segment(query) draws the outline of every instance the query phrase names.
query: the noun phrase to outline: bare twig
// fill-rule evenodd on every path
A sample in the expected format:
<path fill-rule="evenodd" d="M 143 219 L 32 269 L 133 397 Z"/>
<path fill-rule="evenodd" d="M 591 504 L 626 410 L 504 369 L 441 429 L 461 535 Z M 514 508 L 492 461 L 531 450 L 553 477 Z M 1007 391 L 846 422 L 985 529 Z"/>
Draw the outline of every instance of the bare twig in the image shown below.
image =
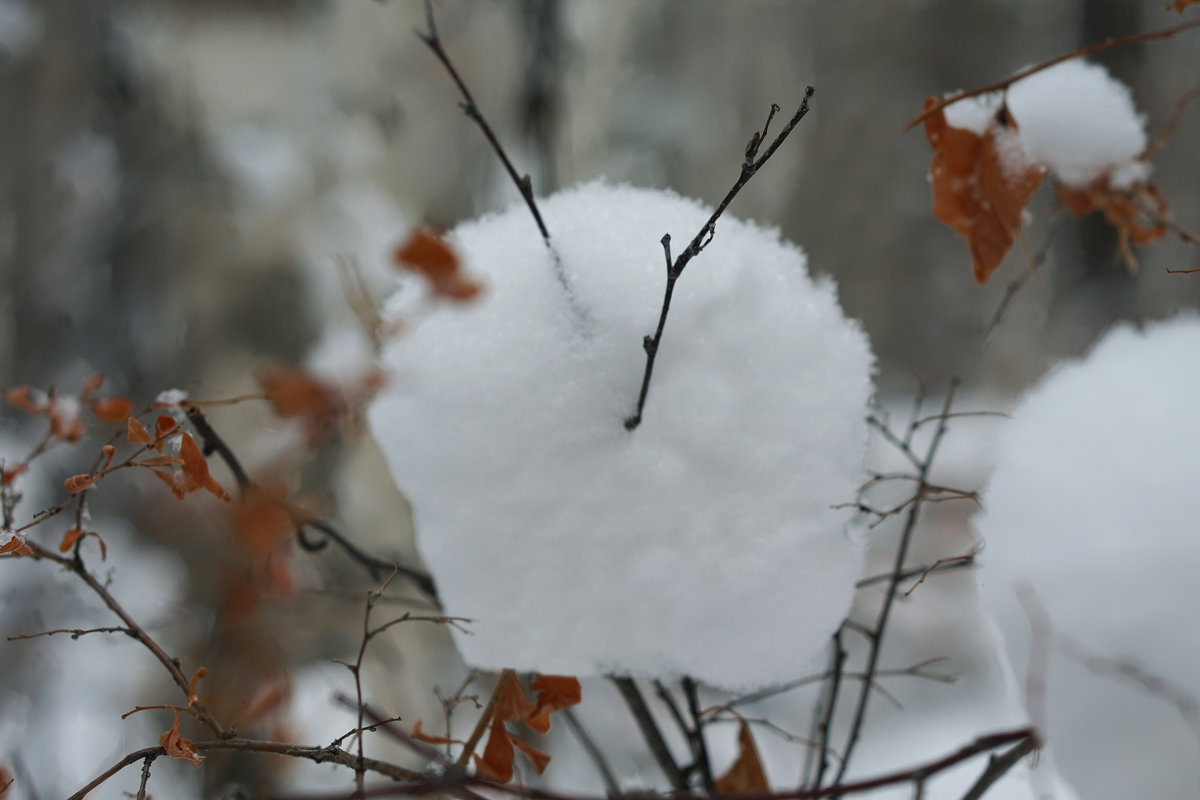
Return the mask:
<path fill-rule="evenodd" d="M 1030 736 L 1003 753 L 991 756 L 984 771 L 961 800 L 981 800 L 987 791 L 1014 766 L 1027 756 L 1036 751 L 1040 745 L 1036 736 Z"/>
<path fill-rule="evenodd" d="M 634 680 L 628 677 L 611 676 L 610 680 L 618 690 L 632 714 L 656 761 L 675 791 L 681 793 L 687 793 L 687 781 L 671 753 L 653 716 Z"/>
<path fill-rule="evenodd" d="M 534 219 L 544 243 L 552 258 L 557 281 L 562 287 L 577 318 L 583 318 L 583 311 L 578 305 L 558 254 L 551 241 L 551 236 L 537 205 L 529 175 L 519 175 L 493 130 L 484 117 L 471 93 L 443 47 L 437 31 L 431 0 L 425 0 L 427 32 L 416 31 L 417 36 L 433 53 L 442 64 L 455 84 L 464 101 L 461 106 L 466 116 L 476 123 L 498 157 L 507 173 L 515 185 Z"/>
<path fill-rule="evenodd" d="M 1087 56 L 1097 52 L 1121 46 L 1171 38 L 1177 34 L 1200 26 L 1200 19 L 1195 19 L 1166 29 L 1116 38 L 1110 37 L 1101 42 L 1061 55 L 1019 71 L 1007 78 L 975 89 L 956 92 L 944 98 L 922 112 L 907 123 L 904 130 L 909 130 L 919 124 L 926 118 L 948 106 L 968 98 L 1005 90 L 1012 84 L 1029 76 L 1065 61 Z"/>
<path fill-rule="evenodd" d="M 607 759 L 574 713 L 572 708 L 562 709 L 559 713 L 597 769 L 608 793 L 615 796 L 620 794 L 620 786 Z"/>
<path fill-rule="evenodd" d="M 1200 97 L 1200 85 L 1197 85 L 1178 98 L 1175 103 L 1168 121 L 1155 137 L 1151 141 L 1139 156 L 1139 160 L 1148 161 L 1166 142 L 1180 123 L 1187 104 Z"/>
<path fill-rule="evenodd" d="M 773 106 L 762 132 L 755 132 L 748 145 L 739 177 L 709 218 L 685 249 L 672 260 L 669 234 L 665 234 L 661 240 L 666 258 L 666 283 L 659 319 L 654 335 L 644 337 L 643 345 L 646 355 L 646 363 L 634 414 L 625 420 L 626 429 L 633 431 L 641 422 L 657 353 L 664 331 L 676 282 L 690 261 L 710 243 L 714 235 L 717 221 L 740 191 L 775 152 L 809 110 L 809 101 L 814 93 L 813 87 L 808 86 L 800 107 L 772 142 L 762 156 L 756 159 L 759 147 L 765 139 L 766 130 L 777 108 Z"/>
<path fill-rule="evenodd" d="M 139 786 L 135 800 L 146 800 L 146 791 L 151 771 L 151 767 L 158 756 L 152 755 L 148 755 L 144 758 Z"/>
<path fill-rule="evenodd" d="M 699 701 L 697 684 L 692 678 L 684 676 L 681 682 L 692 723 L 689 733 L 696 764 L 703 786 L 710 795 L 716 793 L 715 781 L 708 752 L 707 744 L 704 735 L 704 718 L 701 712 Z M 768 125 L 771 120 L 768 116 Z"/>
<path fill-rule="evenodd" d="M 51 636 L 59 634 L 69 634 L 72 640 L 76 640 L 84 635 L 94 633 L 123 633 L 136 639 L 136 635 L 132 629 L 122 626 L 112 626 L 87 629 L 58 629 L 43 631 L 37 633 L 11 636 L 7 637 L 7 641 L 27 640 L 47 636 Z"/>

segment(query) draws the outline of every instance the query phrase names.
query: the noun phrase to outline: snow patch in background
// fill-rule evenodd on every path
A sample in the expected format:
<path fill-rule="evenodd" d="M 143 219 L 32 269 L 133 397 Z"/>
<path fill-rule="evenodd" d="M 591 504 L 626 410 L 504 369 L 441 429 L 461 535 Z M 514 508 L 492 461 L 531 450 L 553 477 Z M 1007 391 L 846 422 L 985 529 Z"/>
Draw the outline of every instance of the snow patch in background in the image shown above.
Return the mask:
<path fill-rule="evenodd" d="M 1046 608 L 1055 636 L 1068 638 L 1096 656 L 1119 659 L 1168 681 L 1194 698 L 1200 695 L 1200 631 L 1195 624 L 1200 608 L 1195 572 L 1200 560 L 1200 496 L 1195 487 L 1200 421 L 1194 410 L 1200 379 L 1193 367 L 1200 349 L 1200 317 L 1187 315 L 1140 330 L 1127 324 L 1112 329 L 1085 359 L 1060 367 L 1030 390 L 998 437 L 995 468 L 976 527 L 986 540 L 980 576 L 984 598 L 998 617 L 1018 676 L 1026 673 L 1031 629 L 1013 588 L 1018 581 L 1029 582 Z M 1196 756 L 1200 731 L 1192 730 L 1178 708 L 1127 679 L 1084 666 L 1058 648 L 1053 653 L 1047 689 L 1048 737 L 1063 772 L 1087 798 L 1173 798 L 1189 796 L 1200 782 Z"/>
<path fill-rule="evenodd" d="M 684 674 L 730 689 L 779 682 L 810 670 L 849 606 L 862 552 L 844 533 L 849 513 L 830 506 L 853 499 L 862 473 L 873 358 L 861 327 L 842 316 L 832 282 L 808 278 L 803 254 L 772 231 L 724 217 L 712 242 L 679 279 L 642 426 L 630 434 L 621 422 L 633 412 L 645 360 L 641 339 L 655 328 L 665 279 L 662 233 L 672 232 L 677 252 L 703 224 L 710 210 L 673 194 L 595 182 L 551 197 L 540 204 L 582 316 L 573 309 L 524 205 L 459 227 L 450 237 L 471 273 L 486 277 L 487 295 L 473 306 L 439 309 L 383 354 L 394 379 L 368 416 L 394 478 L 412 502 L 421 552 L 435 575 L 447 613 L 473 618 L 473 636 L 454 634 L 465 659 L 478 666 L 574 674 L 617 672 L 668 677 Z M 412 293 L 401 292 L 389 307 L 401 314 Z"/>

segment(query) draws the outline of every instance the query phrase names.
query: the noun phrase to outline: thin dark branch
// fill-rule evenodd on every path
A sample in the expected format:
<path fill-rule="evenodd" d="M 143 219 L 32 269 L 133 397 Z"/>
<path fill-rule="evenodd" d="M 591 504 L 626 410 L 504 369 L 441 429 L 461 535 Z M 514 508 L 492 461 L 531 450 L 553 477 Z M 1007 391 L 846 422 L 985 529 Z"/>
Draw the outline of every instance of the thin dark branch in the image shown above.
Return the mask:
<path fill-rule="evenodd" d="M 759 145 L 765 138 L 766 125 L 763 132 L 756 132 L 747 147 L 746 157 L 737 180 L 705 223 L 684 250 L 672 262 L 670 250 L 671 236 L 665 234 L 662 241 L 667 261 L 667 274 L 663 301 L 655 334 L 642 339 L 646 360 L 643 377 L 639 391 L 635 413 L 624 421 L 626 429 L 632 431 L 640 425 L 657 354 L 665 327 L 675 284 L 691 260 L 705 248 L 714 236 L 717 221 L 742 188 L 761 168 L 780 146 L 799 122 L 809 112 L 809 102 L 814 93 L 813 87 L 808 86 L 800 107 L 772 142 L 762 156 L 755 160 Z M 767 125 L 773 116 L 773 111 L 767 118 Z"/>
<path fill-rule="evenodd" d="M 598 771 L 610 796 L 615 796 L 621 793 L 619 784 L 606 758 L 595 742 L 574 713 L 573 709 L 568 708 L 560 711 L 560 715 L 570 729 L 575 737 Z"/>
<path fill-rule="evenodd" d="M 685 720 L 677 703 L 670 689 L 660 680 L 655 679 L 654 683 L 656 694 L 667 708 L 678 729 L 684 740 L 688 742 L 690 747 L 692 742 L 690 728 Z M 693 752 L 693 761 L 697 760 L 697 755 Z"/>
<path fill-rule="evenodd" d="M 916 766 L 856 781 L 811 790 L 801 789 L 783 792 L 739 795 L 739 800 L 817 800 L 863 793 L 886 787 L 924 781 L 984 753 L 1029 740 L 1037 741 L 1033 730 L 1027 727 L 983 736 L 940 758 Z M 591 797 L 561 793 L 527 785 L 505 784 L 461 772 L 444 776 L 428 777 L 425 781 L 393 786 L 383 786 L 365 791 L 365 797 L 419 796 L 450 792 L 462 786 L 473 786 L 531 800 L 599 800 Z M 346 800 L 345 794 L 300 795 L 290 800 Z M 673 800 L 711 800 L 707 795 L 680 792 L 671 796 Z M 644 800 L 646 793 L 619 795 L 629 800 Z"/>
<path fill-rule="evenodd" d="M 584 318 L 584 313 L 577 303 L 557 251 L 552 244 L 550 234 L 536 203 L 530 177 L 518 173 L 493 130 L 482 114 L 478 105 L 443 47 L 437 31 L 431 0 L 425 0 L 427 32 L 416 31 L 417 36 L 433 53 L 442 64 L 458 89 L 463 99 L 462 108 L 467 117 L 476 123 L 498 157 L 507 173 L 515 185 L 534 219 L 546 247 L 552 257 L 556 278 L 566 294 L 572 309 L 578 319 Z"/>
<path fill-rule="evenodd" d="M 308 760 L 318 763 L 330 763 L 354 769 L 358 766 L 358 758 L 349 752 L 335 747 L 321 747 L 303 746 L 289 743 L 231 737 L 219 740 L 191 742 L 192 748 L 201 753 L 213 751 L 234 751 L 267 753 Z M 67 799 L 80 800 L 129 765 L 152 757 L 156 758 L 168 755 L 162 746 L 145 748 L 128 754 Z M 363 766 L 367 771 L 397 780 L 418 781 L 424 791 L 415 793 L 427 793 L 440 790 L 440 785 L 431 781 L 429 776 L 380 760 L 368 758 L 363 760 Z"/>
<path fill-rule="evenodd" d="M 689 677 L 685 676 L 681 682 L 690 715 L 692 719 L 692 725 L 690 736 L 698 770 L 705 789 L 710 795 L 716 794 L 715 780 L 712 772 L 711 763 L 704 734 L 704 720 L 702 716 L 699 701 L 697 683 Z"/>
<path fill-rule="evenodd" d="M 984 771 L 963 797 L 961 800 L 981 800 L 987 791 L 1009 771 L 1015 765 L 1038 748 L 1038 741 L 1035 736 L 1030 736 L 1003 753 L 991 756 Z"/>
<path fill-rule="evenodd" d="M 830 739 L 832 721 L 841 687 L 847 653 L 842 644 L 842 632 L 839 628 L 832 638 L 833 648 L 832 663 L 830 669 L 831 678 L 827 683 L 822 697 L 821 710 L 816 726 L 818 748 L 815 754 L 817 761 L 815 778 L 810 787 L 807 784 L 807 765 L 806 769 L 806 784 L 805 788 L 820 788 L 829 767 Z"/>
<path fill-rule="evenodd" d="M 438 597 L 435 583 L 429 574 L 413 568 L 369 554 L 359 548 L 329 523 L 323 520 L 302 520 L 299 524 L 300 529 L 307 527 L 317 530 L 340 547 L 346 555 L 366 569 L 374 579 L 379 580 L 394 571 L 412 582 L 423 592 L 437 603 Z"/>
<path fill-rule="evenodd" d="M 628 677 L 611 676 L 610 679 L 623 698 L 648 745 L 653 756 L 674 790 L 680 793 L 686 793 L 688 788 L 685 777 L 671 753 L 653 716 L 634 680 Z"/>
<path fill-rule="evenodd" d="M 84 635 L 94 633 L 123 633 L 133 638 L 138 638 L 132 629 L 122 626 L 112 626 L 87 629 L 57 629 L 44 631 L 32 634 L 17 635 L 7 637 L 7 641 L 19 641 L 60 634 L 69 634 L 72 640 L 76 640 Z"/>
<path fill-rule="evenodd" d="M 1101 42 L 1058 56 L 1018 71 L 1006 79 L 974 89 L 957 92 L 939 101 L 908 122 L 903 130 L 908 130 L 919 124 L 927 117 L 942 110 L 948 106 L 964 99 L 1005 90 L 1014 83 L 1064 61 L 1087 56 L 1097 52 L 1116 47 L 1156 40 L 1169 39 L 1177 34 L 1193 28 L 1200 27 L 1200 19 L 1196 19 L 1165 29 L 1117 38 L 1110 37 Z"/>
<path fill-rule="evenodd" d="M 144 758 L 139 786 L 135 800 L 146 800 L 146 791 L 151 772 L 151 768 L 157 757 L 156 755 L 148 755 Z"/>

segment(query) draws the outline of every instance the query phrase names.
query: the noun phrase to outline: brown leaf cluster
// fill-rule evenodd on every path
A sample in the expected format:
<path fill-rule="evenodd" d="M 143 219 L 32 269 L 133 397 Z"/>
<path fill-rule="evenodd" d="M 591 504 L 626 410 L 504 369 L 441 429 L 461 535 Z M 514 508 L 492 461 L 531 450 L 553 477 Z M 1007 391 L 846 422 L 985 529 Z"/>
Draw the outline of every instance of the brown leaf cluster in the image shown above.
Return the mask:
<path fill-rule="evenodd" d="M 79 407 L 88 406 L 99 421 L 110 423 L 120 423 L 134 411 L 133 403 L 126 398 L 118 396 L 103 398 L 94 396 L 102 384 L 105 377 L 97 372 L 83 383 L 76 397 L 69 402 L 57 397 L 53 390 L 43 393 L 28 386 L 19 386 L 4 392 L 4 400 L 30 413 L 48 418 L 51 428 L 51 433 L 55 438 L 71 443 L 77 442 L 86 431 L 86 426 L 79 414 Z"/>
<path fill-rule="evenodd" d="M 461 268 L 460 259 L 448 242 L 429 228 L 417 228 L 394 252 L 394 261 L 400 267 L 418 274 L 426 281 L 435 296 L 455 302 L 464 302 L 474 299 L 483 288 L 479 282 L 466 276 Z"/>
<path fill-rule="evenodd" d="M 1117 231 L 1120 250 L 1130 270 L 1137 271 L 1137 263 L 1129 246 L 1150 244 L 1166 235 L 1168 228 L 1164 222 L 1170 211 L 1162 195 L 1152 186 L 1142 182 L 1124 190 L 1112 187 L 1106 175 L 1081 190 L 1059 185 L 1058 194 L 1065 207 L 1077 218 L 1095 211 L 1102 212 L 1108 222 Z"/>
<path fill-rule="evenodd" d="M 578 679 L 568 676 L 542 675 L 535 678 L 530 684 L 537 700 L 531 700 L 519 683 L 514 673 L 509 672 L 495 690 L 488 740 L 482 755 L 472 754 L 480 775 L 503 783 L 513 779 L 515 752 L 520 752 L 529 762 L 538 774 L 542 774 L 550 761 L 550 756 L 510 733 L 504 725 L 510 722 L 522 722 L 542 735 L 550 731 L 550 714 L 580 703 L 581 689 Z M 414 738 L 433 744 L 455 744 L 464 745 L 461 741 L 424 733 L 419 719 L 410 733 Z"/>
<path fill-rule="evenodd" d="M 194 492 L 206 490 L 225 502 L 233 500 L 228 491 L 211 476 L 206 459 L 191 435 L 185 432 L 179 435 L 178 446 L 178 455 L 164 455 L 136 460 L 133 465 L 148 469 L 167 485 L 179 500 Z M 126 437 L 132 442 L 147 445 L 153 444 L 161 453 L 163 438 L 152 439 L 144 427 L 135 418 L 129 417 Z"/>
<path fill-rule="evenodd" d="M 944 111 L 939 110 L 925 118 L 924 125 L 927 138 L 934 152 L 930 167 L 933 196 L 933 214 L 967 240 L 976 281 L 982 284 L 994 273 L 1020 233 L 1022 212 L 1044 179 L 1045 169 L 1037 165 L 1030 165 L 1016 174 L 1003 163 L 996 142 L 997 135 L 1016 128 L 1002 107 L 989 129 L 981 136 L 969 130 L 951 127 L 946 121 Z M 936 106 L 938 98 L 930 96 L 926 102 L 926 109 Z"/>
<path fill-rule="evenodd" d="M 318 439 L 326 435 L 342 420 L 356 421 L 360 418 L 366 406 L 383 385 L 383 373 L 377 369 L 369 370 L 355 381 L 353 386 L 339 387 L 302 368 L 279 365 L 268 365 L 257 370 L 255 375 L 275 413 L 281 418 L 301 420 L 312 439 Z"/>

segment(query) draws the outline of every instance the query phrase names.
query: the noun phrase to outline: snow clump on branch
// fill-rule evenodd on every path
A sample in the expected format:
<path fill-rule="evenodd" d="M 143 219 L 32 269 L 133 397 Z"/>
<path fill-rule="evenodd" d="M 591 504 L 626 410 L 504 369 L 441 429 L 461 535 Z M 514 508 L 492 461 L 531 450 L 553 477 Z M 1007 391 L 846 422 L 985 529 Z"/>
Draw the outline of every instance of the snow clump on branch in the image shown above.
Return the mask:
<path fill-rule="evenodd" d="M 411 500 L 420 549 L 436 579 L 446 612 L 473 618 L 473 635 L 454 634 L 464 658 L 475 666 L 582 675 L 612 673 L 668 678 L 685 675 L 728 689 L 790 680 L 812 669 L 850 606 L 863 551 L 846 531 L 852 511 L 831 506 L 854 498 L 862 477 L 873 358 L 862 328 L 842 315 L 832 280 L 809 277 L 803 253 L 770 230 L 723 216 L 711 242 L 678 281 L 642 425 L 631 433 L 622 424 L 634 408 L 645 361 L 642 342 L 658 320 L 666 272 L 661 235 L 683 244 L 700 229 L 712 210 L 671 193 L 593 182 L 540 202 L 564 271 L 565 286 L 523 205 L 462 225 L 448 236 L 472 274 L 483 276 L 488 288 L 474 305 L 437 308 L 383 353 L 393 380 L 371 409 L 369 420 L 396 482 Z M 389 313 L 411 316 L 422 299 L 402 290 L 390 302 Z"/>

